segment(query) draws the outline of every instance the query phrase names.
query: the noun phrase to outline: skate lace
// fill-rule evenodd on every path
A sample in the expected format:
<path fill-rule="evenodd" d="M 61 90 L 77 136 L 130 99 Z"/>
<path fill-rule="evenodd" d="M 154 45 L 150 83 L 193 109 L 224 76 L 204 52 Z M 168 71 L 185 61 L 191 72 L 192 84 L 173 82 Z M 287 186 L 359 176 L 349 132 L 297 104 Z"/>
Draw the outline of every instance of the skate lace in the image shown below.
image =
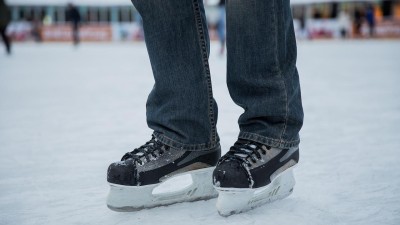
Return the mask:
<path fill-rule="evenodd" d="M 152 134 L 152 139 L 143 145 L 138 148 L 136 148 L 132 151 L 127 153 L 122 157 L 121 161 L 132 159 L 142 165 L 145 161 L 147 162 L 151 160 L 151 155 L 154 159 L 161 155 L 165 153 L 164 152 L 169 150 L 169 147 L 163 144 L 153 135 Z M 164 148 L 161 147 L 164 146 Z"/>
<path fill-rule="evenodd" d="M 234 145 L 233 145 L 225 156 L 220 159 L 223 160 L 237 160 L 244 163 L 251 168 L 252 164 L 257 162 L 257 160 L 261 160 L 262 158 L 261 154 L 264 155 L 268 152 L 266 151 L 271 149 L 271 147 L 258 143 L 246 140 L 240 139 L 236 141 Z"/>

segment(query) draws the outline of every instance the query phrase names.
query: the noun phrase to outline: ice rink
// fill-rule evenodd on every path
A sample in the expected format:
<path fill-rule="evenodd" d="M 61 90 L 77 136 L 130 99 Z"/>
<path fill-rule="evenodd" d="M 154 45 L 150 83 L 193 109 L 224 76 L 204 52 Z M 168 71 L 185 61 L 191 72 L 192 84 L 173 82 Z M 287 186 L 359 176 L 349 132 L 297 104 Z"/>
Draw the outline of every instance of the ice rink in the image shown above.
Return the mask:
<path fill-rule="evenodd" d="M 318 41 L 314 42 L 299 42 L 298 65 L 302 85 L 305 122 L 301 132 L 300 163 L 295 171 L 297 183 L 293 194 L 285 200 L 261 207 L 249 212 L 225 218 L 219 216 L 215 208 L 216 200 L 179 204 L 131 213 L 116 213 L 107 208 L 105 202 L 109 187 L 106 181 L 106 171 L 109 163 L 119 160 L 124 153 L 143 144 L 150 138 L 151 131 L 147 127 L 145 120 L 145 102 L 154 82 L 144 43 L 84 44 L 76 48 L 68 44 L 16 44 L 12 57 L 7 57 L 0 48 L 0 225 L 51 224 L 139 224 L 143 225 L 170 224 L 244 225 L 249 224 L 299 225 L 360 224 L 400 224 L 400 41 Z M 218 46 L 213 42 L 210 60 L 215 98 L 219 104 L 218 128 L 225 153 L 238 135 L 237 119 L 242 110 L 231 101 L 225 82 L 226 60 L 217 55 Z"/>

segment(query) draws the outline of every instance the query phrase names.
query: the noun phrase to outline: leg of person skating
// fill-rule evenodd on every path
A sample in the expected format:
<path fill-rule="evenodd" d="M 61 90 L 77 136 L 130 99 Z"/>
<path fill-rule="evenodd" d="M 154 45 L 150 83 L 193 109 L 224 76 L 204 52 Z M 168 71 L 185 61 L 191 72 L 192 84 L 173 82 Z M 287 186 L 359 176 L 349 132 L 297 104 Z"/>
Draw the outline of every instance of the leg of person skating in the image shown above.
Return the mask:
<path fill-rule="evenodd" d="M 147 105 L 147 124 L 154 131 L 152 139 L 144 145 L 124 155 L 121 161 L 111 164 L 108 170 L 107 179 L 111 186 L 110 192 L 107 203 L 110 208 L 116 210 L 129 211 L 186 201 L 191 201 L 216 197 L 216 192 L 212 185 L 212 172 L 221 154 L 220 146 L 216 128 L 217 112 L 217 106 L 213 97 L 211 86 L 210 71 L 208 63 L 209 49 L 209 40 L 202 0 L 132 0 L 142 17 L 145 40 L 155 80 L 155 84 L 148 98 Z M 163 181 L 172 176 L 184 173 L 191 173 L 193 182 L 192 186 L 170 196 L 153 195 L 152 191 Z"/>
<path fill-rule="evenodd" d="M 73 43 L 74 45 L 78 45 L 80 41 L 79 34 L 79 26 L 81 26 L 77 23 L 74 23 L 73 21 L 72 29 L 73 39 Z"/>
<path fill-rule="evenodd" d="M 234 144 L 227 154 L 220 159 L 213 175 L 214 184 L 219 192 L 217 207 L 220 214 L 224 216 L 248 210 L 262 204 L 286 197 L 292 192 L 295 180 L 291 171 L 293 167 L 299 161 L 299 132 L 303 122 L 303 116 L 299 80 L 296 65 L 296 44 L 289 0 L 227 0 L 227 56 L 228 86 L 232 99 L 246 111 L 239 118 L 240 133 L 238 141 Z"/>
<path fill-rule="evenodd" d="M 9 38 L 6 33 L 6 28 L 8 27 L 4 26 L 0 26 L 0 33 L 2 38 L 5 45 L 7 54 L 11 54 L 11 44 Z"/>

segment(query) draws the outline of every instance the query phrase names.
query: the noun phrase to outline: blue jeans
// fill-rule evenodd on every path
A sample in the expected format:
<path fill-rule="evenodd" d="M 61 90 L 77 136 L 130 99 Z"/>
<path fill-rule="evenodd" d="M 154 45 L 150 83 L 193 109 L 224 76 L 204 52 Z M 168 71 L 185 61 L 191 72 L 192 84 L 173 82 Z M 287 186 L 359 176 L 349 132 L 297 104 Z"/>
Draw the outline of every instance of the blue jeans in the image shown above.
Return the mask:
<path fill-rule="evenodd" d="M 226 5 L 227 21 L 227 83 L 232 100 L 246 111 L 238 119 L 240 129 L 239 138 L 256 141 L 270 146 L 284 148 L 299 145 L 299 131 L 302 127 L 303 117 L 299 79 L 296 67 L 296 44 L 289 0 L 228 0 Z M 164 144 L 184 150 L 208 150 L 219 144 L 219 138 L 216 127 L 218 112 L 217 104 L 213 96 L 208 58 L 210 50 L 206 19 L 202 0 L 131 0 L 142 17 L 146 44 L 155 80 L 155 84 L 147 100 L 147 124 Z"/>

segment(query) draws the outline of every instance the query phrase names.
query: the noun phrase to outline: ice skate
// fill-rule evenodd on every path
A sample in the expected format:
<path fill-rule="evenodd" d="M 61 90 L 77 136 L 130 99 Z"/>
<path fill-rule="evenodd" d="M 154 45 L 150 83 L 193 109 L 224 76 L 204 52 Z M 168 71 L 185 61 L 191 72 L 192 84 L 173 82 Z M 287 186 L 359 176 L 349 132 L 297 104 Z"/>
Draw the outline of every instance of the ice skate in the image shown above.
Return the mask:
<path fill-rule="evenodd" d="M 135 211 L 143 209 L 169 205 L 175 203 L 210 199 L 216 197 L 217 193 L 212 184 L 212 173 L 221 154 L 220 146 L 207 151 L 185 151 L 164 145 L 154 137 L 143 146 L 125 154 L 120 161 L 111 164 L 108 169 L 107 180 L 110 185 L 110 191 L 107 200 L 107 206 L 111 209 L 117 211 Z M 191 183 L 176 190 L 169 190 L 164 187 L 168 182 L 186 175 L 191 177 Z"/>
<path fill-rule="evenodd" d="M 292 193 L 295 182 L 293 174 L 293 167 L 298 163 L 299 157 L 299 152 L 298 147 L 294 147 L 287 149 L 272 148 L 255 142 L 239 139 L 229 151 L 220 159 L 216 168 L 213 174 L 213 183 L 219 194 L 217 202 L 217 209 L 220 215 L 224 216 L 228 216 L 232 214 L 244 212 L 264 204 L 270 202 L 287 197 Z"/>

